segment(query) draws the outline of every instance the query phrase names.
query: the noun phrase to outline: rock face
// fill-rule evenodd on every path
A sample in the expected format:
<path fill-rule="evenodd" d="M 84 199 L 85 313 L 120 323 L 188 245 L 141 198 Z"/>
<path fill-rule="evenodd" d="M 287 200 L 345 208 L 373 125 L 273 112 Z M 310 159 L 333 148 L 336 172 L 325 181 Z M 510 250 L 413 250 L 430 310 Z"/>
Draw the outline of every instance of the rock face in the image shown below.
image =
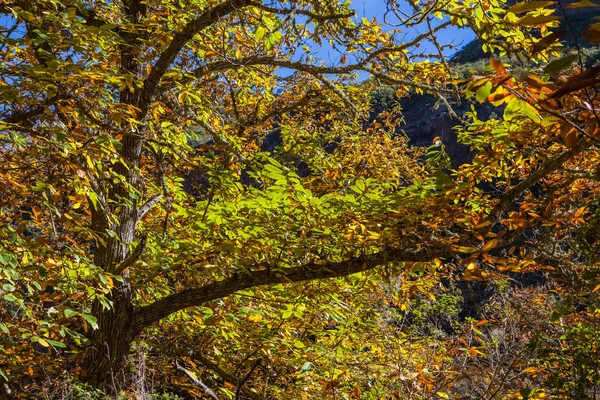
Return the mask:
<path fill-rule="evenodd" d="M 400 103 L 404 120 L 397 126 L 397 133 L 403 133 L 407 135 L 410 144 L 414 146 L 427 147 L 432 145 L 434 138 L 440 137 L 442 141 L 454 167 L 470 162 L 474 155 L 467 146 L 459 144 L 455 127 L 462 122 L 451 116 L 446 106 L 442 104 L 438 104 L 438 100 L 433 95 L 413 95 L 413 96 L 401 99 Z M 486 120 L 496 115 L 502 115 L 502 109 L 486 104 L 477 104 L 475 108 L 480 119 Z M 470 110 L 470 104 L 463 100 L 460 104 L 452 104 L 453 109 L 457 114 L 462 116 L 466 112 Z M 388 107 L 379 105 L 374 105 L 372 116 L 374 118 Z"/>
<path fill-rule="evenodd" d="M 431 146 L 435 137 L 440 137 L 450 158 L 453 168 L 471 161 L 473 155 L 468 146 L 458 143 L 456 131 L 454 129 L 455 126 L 460 125 L 460 121 L 452 117 L 444 105 L 436 106 L 437 101 L 433 96 L 428 95 L 414 96 L 401 101 L 405 123 L 399 127 L 408 137 L 411 145 L 427 147 Z M 458 106 L 455 110 L 460 116 L 463 112 Z"/>

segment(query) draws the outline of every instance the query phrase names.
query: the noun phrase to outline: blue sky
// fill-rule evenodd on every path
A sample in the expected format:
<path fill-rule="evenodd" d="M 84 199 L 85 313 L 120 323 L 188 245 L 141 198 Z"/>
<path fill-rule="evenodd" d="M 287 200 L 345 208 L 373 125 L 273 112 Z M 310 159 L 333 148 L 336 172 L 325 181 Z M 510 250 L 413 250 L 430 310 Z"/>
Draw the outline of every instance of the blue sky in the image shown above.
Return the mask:
<path fill-rule="evenodd" d="M 386 0 L 352 0 L 352 8 L 356 11 L 358 20 L 364 17 L 371 20 L 375 17 L 378 23 L 384 23 L 384 16 L 386 9 Z M 453 44 L 458 50 L 476 37 L 470 29 L 460 29 L 452 27 L 439 33 L 438 38 L 439 42 L 443 44 Z M 327 44 L 318 49 L 315 43 L 313 49 L 317 52 L 318 57 L 328 64 L 337 64 L 341 56 L 337 51 L 333 51 Z M 403 35 L 407 35 L 402 40 L 408 40 L 427 30 L 418 27 L 403 31 Z M 432 43 L 426 41 L 421 44 L 418 50 L 420 52 L 434 52 L 435 49 Z M 0 15 L 0 24 L 5 26 L 10 24 L 10 16 L 4 15 Z M 452 55 L 455 50 L 448 50 L 445 55 L 448 56 Z M 408 6 L 400 2 L 400 8 Z M 388 26 L 387 29 L 395 29 Z"/>
<path fill-rule="evenodd" d="M 370 20 L 375 17 L 379 23 L 384 23 L 384 17 L 386 10 L 386 0 L 352 0 L 352 8 L 354 8 L 359 18 L 365 17 Z M 453 44 L 459 49 L 471 41 L 475 39 L 475 34 L 469 29 L 460 29 L 455 27 L 451 27 L 439 32 L 438 39 L 441 44 Z M 407 34 L 407 41 L 421 33 L 426 32 L 426 28 L 414 28 L 403 32 Z M 432 52 L 436 49 L 430 42 L 424 42 L 419 50 L 426 52 Z M 408 5 L 398 2 L 401 9 L 405 6 L 404 11 L 409 11 Z M 456 51 L 449 51 L 446 55 L 451 55 Z"/>
<path fill-rule="evenodd" d="M 419 35 L 427 31 L 426 25 L 419 27 L 412 27 L 408 29 L 398 26 L 385 25 L 386 0 L 352 0 L 351 8 L 355 10 L 356 14 L 356 18 L 359 22 L 363 17 L 369 20 L 376 18 L 377 22 L 384 25 L 385 30 L 401 29 L 402 33 L 399 37 L 399 42 L 407 42 Z M 461 29 L 454 27 L 450 27 L 438 32 L 437 41 L 442 45 L 452 44 L 456 49 L 447 49 L 444 54 L 447 58 L 452 55 L 458 50 L 471 41 L 475 39 L 475 35 L 471 29 Z M 338 65 L 343 54 L 333 49 L 328 43 L 325 42 L 320 46 L 315 43 L 310 43 L 311 50 L 315 52 L 317 57 L 329 65 Z M 437 50 L 431 42 L 425 40 L 420 43 L 420 47 L 414 50 L 415 55 L 432 53 L 437 54 Z M 402 11 L 410 12 L 411 8 L 400 0 L 398 3 Z M 278 71 L 283 76 L 288 75 L 292 71 L 283 68 Z M 367 79 L 370 75 L 367 73 L 359 73 L 359 80 Z M 388 21 L 394 22 L 393 16 L 388 16 Z M 437 20 L 437 24 L 444 21 Z M 352 60 L 352 55 L 347 59 Z M 303 53 L 299 50 L 298 55 Z M 423 59 L 423 57 L 419 57 L 416 59 Z"/>

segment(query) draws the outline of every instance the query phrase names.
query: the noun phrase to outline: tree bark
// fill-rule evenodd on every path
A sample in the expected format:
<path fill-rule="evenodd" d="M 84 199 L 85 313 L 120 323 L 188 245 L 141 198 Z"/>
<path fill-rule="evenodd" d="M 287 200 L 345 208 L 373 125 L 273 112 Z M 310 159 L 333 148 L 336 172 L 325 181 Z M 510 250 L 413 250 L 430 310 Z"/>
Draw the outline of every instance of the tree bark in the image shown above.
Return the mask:
<path fill-rule="evenodd" d="M 122 282 L 116 281 L 107 299 L 112 302 L 112 307 L 107 309 L 98 301 L 94 302 L 91 313 L 97 318 L 98 328 L 92 331 L 90 338 L 90 345 L 86 352 L 84 362 L 85 378 L 87 382 L 112 394 L 118 393 L 125 379 L 124 368 L 130 345 L 134 339 L 132 325 L 134 311 L 132 287 L 126 278 Z M 93 212 L 92 219 L 94 229 L 101 233 L 103 228 L 115 230 L 116 235 L 106 237 L 106 245 L 99 245 L 94 256 L 94 263 L 105 271 L 114 274 L 121 274 L 123 262 L 132 263 L 130 256 L 130 245 L 135 239 L 136 228 L 139 220 L 139 212 L 137 202 L 132 199 L 127 205 L 122 204 L 119 213 L 119 225 L 111 227 L 101 209 Z M 122 163 L 115 165 L 115 172 L 126 177 L 126 183 L 136 189 L 139 185 L 139 165 L 142 148 L 142 140 L 137 136 L 130 134 L 123 139 L 123 145 L 121 153 Z M 117 184 L 109 193 L 109 199 L 119 199 L 127 196 L 127 189 Z"/>
<path fill-rule="evenodd" d="M 90 344 L 86 352 L 84 363 L 84 380 L 95 387 L 100 388 L 109 394 L 117 394 L 126 380 L 125 372 L 125 364 L 130 350 L 130 346 L 134 339 L 131 322 L 133 317 L 133 308 L 131 288 L 128 283 L 119 284 L 113 290 L 111 297 L 113 308 L 102 310 L 99 303 L 95 303 L 93 313 L 98 318 L 98 329 L 93 330 L 90 339 Z"/>

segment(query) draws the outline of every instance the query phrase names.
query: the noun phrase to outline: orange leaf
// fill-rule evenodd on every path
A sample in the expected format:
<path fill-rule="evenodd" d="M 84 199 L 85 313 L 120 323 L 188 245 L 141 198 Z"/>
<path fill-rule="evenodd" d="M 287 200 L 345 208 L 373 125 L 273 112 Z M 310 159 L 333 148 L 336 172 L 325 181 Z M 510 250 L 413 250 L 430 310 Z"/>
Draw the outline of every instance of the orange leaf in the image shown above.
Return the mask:
<path fill-rule="evenodd" d="M 600 25 L 600 24 L 594 24 L 593 26 L 589 28 L 586 32 L 584 32 L 582 36 L 588 41 L 595 44 L 600 42 L 600 29 L 599 29 L 594 25 Z"/>
<path fill-rule="evenodd" d="M 537 53 L 549 47 L 553 43 L 557 42 L 564 34 L 568 32 L 567 30 L 560 30 L 554 32 L 543 38 L 537 43 L 532 46 L 532 55 Z"/>
<path fill-rule="evenodd" d="M 559 98 L 569 93 L 583 89 L 587 87 L 593 86 L 599 83 L 600 81 L 599 77 L 600 73 L 600 65 L 588 69 L 575 76 L 571 76 L 564 85 L 547 98 L 550 99 Z"/>
<path fill-rule="evenodd" d="M 570 149 L 574 149 L 577 143 L 577 134 L 575 129 L 568 131 L 563 137 L 564 144 Z"/>
<path fill-rule="evenodd" d="M 492 66 L 498 75 L 503 76 L 507 76 L 509 75 L 504 66 L 502 62 L 493 58 L 489 58 Z"/>

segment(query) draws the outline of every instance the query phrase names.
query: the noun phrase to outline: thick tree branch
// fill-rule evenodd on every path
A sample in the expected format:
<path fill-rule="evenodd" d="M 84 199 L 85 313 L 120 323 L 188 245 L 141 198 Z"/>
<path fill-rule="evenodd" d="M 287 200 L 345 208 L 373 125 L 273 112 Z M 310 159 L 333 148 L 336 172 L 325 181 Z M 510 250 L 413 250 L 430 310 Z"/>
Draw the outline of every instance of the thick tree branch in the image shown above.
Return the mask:
<path fill-rule="evenodd" d="M 323 66 L 317 66 L 269 55 L 257 55 L 234 59 L 228 59 L 212 62 L 196 69 L 193 73 L 197 78 L 210 74 L 227 70 L 262 65 L 276 67 L 282 67 L 305 72 L 312 74 L 336 74 L 351 73 L 360 69 L 361 63 L 342 66 L 331 67 Z"/>
<path fill-rule="evenodd" d="M 340 66 L 317 66 L 287 59 L 270 56 L 259 55 L 246 57 L 238 59 L 231 59 L 216 61 L 205 65 L 194 70 L 193 74 L 198 78 L 205 76 L 211 73 L 215 73 L 227 70 L 262 65 L 267 66 L 287 68 L 297 71 L 305 72 L 313 76 L 329 74 L 345 74 L 360 71 L 368 72 L 385 83 L 396 85 L 407 85 L 411 87 L 418 87 L 436 93 L 441 93 L 453 95 L 456 93 L 449 89 L 439 88 L 424 84 L 417 84 L 407 79 L 400 79 L 376 70 L 368 66 L 368 60 L 372 59 L 375 53 L 372 53 L 364 60 L 357 63 Z M 385 53 L 395 52 L 399 51 L 397 47 L 389 47 Z M 378 54 L 382 54 L 381 50 Z"/>
<path fill-rule="evenodd" d="M 264 269 L 246 273 L 236 272 L 228 278 L 195 289 L 191 289 L 170 295 L 151 304 L 140 308 L 135 314 L 133 321 L 134 330 L 138 332 L 175 312 L 189 307 L 201 305 L 206 302 L 226 297 L 238 291 L 254 287 L 274 284 L 326 279 L 345 276 L 364 271 L 393 262 L 416 262 L 449 257 L 454 253 L 446 248 L 433 249 L 427 248 L 416 250 L 398 249 L 394 248 L 380 251 L 376 253 L 354 257 L 344 261 L 327 263 L 310 263 L 302 266 L 280 270 Z"/>
<path fill-rule="evenodd" d="M 402 52 L 419 43 L 434 33 L 449 26 L 451 22 L 446 22 L 427 32 L 418 36 L 409 42 L 399 45 L 391 46 L 385 46 L 370 53 L 363 59 L 351 64 L 335 66 L 335 67 L 318 66 L 290 60 L 269 55 L 257 55 L 245 57 L 237 59 L 226 59 L 208 63 L 203 66 L 196 69 L 193 73 L 196 77 L 201 77 L 209 74 L 231 69 L 261 65 L 265 65 L 288 68 L 313 74 L 339 74 L 350 73 L 361 70 L 371 72 L 368 68 L 368 63 L 372 61 L 378 56 L 391 53 L 396 53 L 404 55 Z"/>
<path fill-rule="evenodd" d="M 140 118 L 144 118 L 160 80 L 183 48 L 195 35 L 213 24 L 221 18 L 239 9 L 252 4 L 252 0 L 228 0 L 228 1 L 208 9 L 197 18 L 188 23 L 181 31 L 175 34 L 171 42 L 167 48 L 161 55 L 148 76 L 145 80 L 140 95 L 140 102 L 139 107 L 141 110 Z"/>
<path fill-rule="evenodd" d="M 43 104 L 39 104 L 34 106 L 28 110 L 15 111 L 11 114 L 0 120 L 0 123 L 9 124 L 20 125 L 23 127 L 28 127 L 34 123 L 36 118 L 46 112 L 49 107 L 56 104 L 60 100 L 67 97 L 56 94 L 46 100 Z"/>

